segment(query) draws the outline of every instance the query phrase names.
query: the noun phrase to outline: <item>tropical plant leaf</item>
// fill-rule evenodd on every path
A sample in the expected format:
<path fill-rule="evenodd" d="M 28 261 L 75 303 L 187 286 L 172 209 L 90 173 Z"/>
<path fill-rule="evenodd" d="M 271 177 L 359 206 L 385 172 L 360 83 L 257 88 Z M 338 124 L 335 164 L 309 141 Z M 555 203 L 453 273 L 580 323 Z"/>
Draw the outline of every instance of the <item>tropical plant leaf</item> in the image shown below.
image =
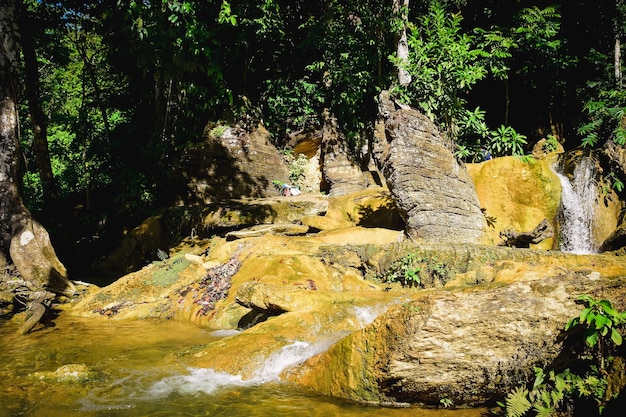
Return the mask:
<path fill-rule="evenodd" d="M 507 416 L 512 417 L 522 417 L 531 409 L 532 405 L 528 398 L 529 393 L 526 388 L 520 386 L 507 395 L 506 400 L 506 408 Z"/>
<path fill-rule="evenodd" d="M 616 328 L 612 328 L 611 335 L 611 339 L 617 346 L 621 346 L 623 340 L 621 335 L 617 329 Z"/>

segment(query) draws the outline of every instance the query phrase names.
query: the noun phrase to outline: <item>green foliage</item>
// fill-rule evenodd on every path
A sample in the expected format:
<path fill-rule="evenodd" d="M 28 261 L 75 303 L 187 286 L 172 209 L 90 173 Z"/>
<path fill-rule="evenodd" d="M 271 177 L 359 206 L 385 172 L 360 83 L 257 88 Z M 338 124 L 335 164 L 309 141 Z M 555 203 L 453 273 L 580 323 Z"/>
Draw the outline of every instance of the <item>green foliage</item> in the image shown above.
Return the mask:
<path fill-rule="evenodd" d="M 218 17 L 218 23 L 223 24 L 228 24 L 232 26 L 237 26 L 237 16 L 232 14 L 230 3 L 225 0 L 223 0 Z"/>
<path fill-rule="evenodd" d="M 420 286 L 421 282 L 421 279 L 419 274 L 422 268 L 420 264 L 422 260 L 415 255 L 411 253 L 396 261 L 392 264 L 389 271 L 384 278 L 384 282 L 399 282 L 404 286 L 412 287 L 413 286 Z"/>
<path fill-rule="evenodd" d="M 597 90 L 595 98 L 587 102 L 584 106 L 584 111 L 588 118 L 587 122 L 582 125 L 578 128 L 578 132 L 582 137 L 582 145 L 585 147 L 594 147 L 599 144 L 601 138 L 611 138 L 616 144 L 621 145 L 626 144 L 626 127 L 623 122 L 624 116 L 626 113 L 626 90 L 620 89 L 602 89 L 599 82 L 590 82 L 589 87 L 594 90 Z"/>
<path fill-rule="evenodd" d="M 518 133 L 511 126 L 500 126 L 497 130 L 491 133 L 489 149 L 494 156 L 511 155 L 524 155 L 524 147 L 527 143 L 526 136 Z"/>
<path fill-rule="evenodd" d="M 161 261 L 163 261 L 169 258 L 169 257 L 168 253 L 163 250 L 159 248 L 158 250 L 157 248 L 157 258 Z"/>
<path fill-rule="evenodd" d="M 463 97 L 463 93 L 471 88 L 487 75 L 487 68 L 481 59 L 483 51 L 476 47 L 475 37 L 462 32 L 461 24 L 462 18 L 460 14 L 449 14 L 439 2 L 432 2 L 428 10 L 428 14 L 421 17 L 416 24 L 410 23 L 407 28 L 407 40 L 409 48 L 409 57 L 405 60 L 393 55 L 389 57 L 397 67 L 405 69 L 411 76 L 412 80 L 408 86 L 395 85 L 392 92 L 402 102 L 416 106 L 437 123 L 453 138 L 457 137 L 458 122 L 465 113 L 466 101 Z"/>
<path fill-rule="evenodd" d="M 498 129 L 493 131 L 489 129 L 485 121 L 486 112 L 477 107 L 474 111 L 465 110 L 463 117 L 459 121 L 459 135 L 463 138 L 463 143 L 457 144 L 457 148 L 455 154 L 459 159 L 468 160 L 475 162 L 484 158 L 485 154 L 489 154 L 493 157 L 510 155 L 519 156 L 523 156 L 525 152 L 525 147 L 527 144 L 527 137 L 517 132 L 513 127 L 501 125 Z"/>
<path fill-rule="evenodd" d="M 578 316 L 570 319 L 565 326 L 565 331 L 571 331 L 579 327 L 584 328 L 584 340 L 587 350 L 591 351 L 591 356 L 583 352 L 579 352 L 580 360 L 585 366 L 578 366 L 577 372 L 566 369 L 560 372 L 553 370 L 546 371 L 540 368 L 535 368 L 535 379 L 531 389 L 521 386 L 516 388 L 507 395 L 504 403 L 498 403 L 502 408 L 504 415 L 511 417 L 520 417 L 528 415 L 531 411 L 538 416 L 550 416 L 557 412 L 567 398 L 585 398 L 593 400 L 597 404 L 600 414 L 611 399 L 607 397 L 609 383 L 607 379 L 607 365 L 612 359 L 611 354 L 613 347 L 622 345 L 622 337 L 619 329 L 624 328 L 626 323 L 626 312 L 618 312 L 609 300 L 597 300 L 587 295 L 581 295 L 576 299 L 586 305 Z"/>
<path fill-rule="evenodd" d="M 441 400 L 440 398 L 440 403 L 444 408 L 448 408 L 454 405 L 453 401 L 448 398 L 442 398 Z"/>
<path fill-rule="evenodd" d="M 221 126 L 217 126 L 210 130 L 209 135 L 214 138 L 218 139 L 222 137 L 222 136 L 229 127 L 230 126 L 224 125 L 219 125 Z"/>
<path fill-rule="evenodd" d="M 547 137 L 545 142 L 543 146 L 543 150 L 548 153 L 553 152 L 557 150 L 560 144 L 558 140 L 554 135 L 550 134 Z"/>
<path fill-rule="evenodd" d="M 623 191 L 625 186 L 623 181 L 614 173 L 616 172 L 611 172 L 604 178 L 611 183 L 611 188 L 620 193 Z"/>
<path fill-rule="evenodd" d="M 267 115 L 267 123 L 269 128 L 275 131 L 283 129 L 288 132 L 301 130 L 311 126 L 315 127 L 319 125 L 319 116 L 323 110 L 322 106 L 325 100 L 324 92 L 318 84 L 312 82 L 308 79 L 300 79 L 292 81 L 277 79 L 268 79 L 266 83 L 266 88 L 263 94 L 264 109 Z"/>
<path fill-rule="evenodd" d="M 299 186 L 309 161 L 306 155 L 302 154 L 294 155 L 294 152 L 291 150 L 286 150 L 282 152 L 284 158 L 288 164 L 289 168 L 289 179 L 292 185 Z"/>
<path fill-rule="evenodd" d="M 529 392 L 525 387 L 519 386 L 509 393 L 506 398 L 505 403 L 498 403 L 501 407 L 505 408 L 506 412 L 506 416 L 511 417 L 521 417 L 525 415 L 532 407 L 532 405 L 528 398 Z"/>
<path fill-rule="evenodd" d="M 423 287 L 430 284 L 431 281 L 439 280 L 443 285 L 450 278 L 450 271 L 445 263 L 433 260 L 428 257 L 421 257 L 414 253 L 409 253 L 391 264 L 382 280 L 385 282 L 397 282 L 407 287 Z"/>
<path fill-rule="evenodd" d="M 409 57 L 405 61 L 394 55 L 390 58 L 395 65 L 408 71 L 413 79 L 408 86 L 395 85 L 392 91 L 402 102 L 415 105 L 445 130 L 449 137 L 459 141 L 456 152 L 458 158 L 475 161 L 482 158 L 482 153 L 487 152 L 494 156 L 511 155 L 523 155 L 527 138 L 509 126 L 503 126 L 492 132 L 485 121 L 486 112 L 478 107 L 472 110 L 467 109 L 466 93 L 490 73 L 496 78 L 506 79 L 509 68 L 507 63 L 517 45 L 514 39 L 496 30 L 475 29 L 473 35 L 462 32 L 462 15 L 448 13 L 441 3 L 432 1 L 426 15 L 422 16 L 416 24 L 408 24 Z"/>
<path fill-rule="evenodd" d="M 618 312 L 608 300 L 596 300 L 587 295 L 582 295 L 576 299 L 583 302 L 588 305 L 581 312 L 579 316 L 571 319 L 565 327 L 566 331 L 578 326 L 585 327 L 585 342 L 590 348 L 594 348 L 605 337 L 610 334 L 610 338 L 613 343 L 619 347 L 622 343 L 622 337 L 618 329 L 626 323 L 626 312 Z"/>

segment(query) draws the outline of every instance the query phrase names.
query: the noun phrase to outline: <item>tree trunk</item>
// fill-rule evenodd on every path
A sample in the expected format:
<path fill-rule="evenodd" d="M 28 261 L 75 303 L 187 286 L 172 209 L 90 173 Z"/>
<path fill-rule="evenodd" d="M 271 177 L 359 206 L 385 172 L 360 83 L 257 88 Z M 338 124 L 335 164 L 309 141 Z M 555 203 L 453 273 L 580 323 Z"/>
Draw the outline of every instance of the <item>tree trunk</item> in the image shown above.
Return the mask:
<path fill-rule="evenodd" d="M 71 292 L 73 286 L 67 278 L 66 270 L 57 257 L 52 246 L 47 232 L 39 223 L 33 220 L 30 213 L 24 205 L 19 189 L 20 179 L 18 174 L 19 156 L 19 137 L 16 87 L 19 74 L 19 63 L 20 41 L 17 4 L 16 0 L 3 0 L 0 4 L 0 213 L 0 248 L 4 256 L 8 253 L 17 270 L 23 278 L 37 288 L 47 288 L 56 292 Z"/>
<path fill-rule="evenodd" d="M 409 53 L 406 30 L 407 28 L 409 0 L 394 0 L 393 5 L 394 13 L 401 18 L 402 22 L 403 22 L 400 30 L 398 34 L 397 49 L 397 56 L 401 62 L 401 63 L 398 69 L 398 81 L 401 86 L 408 86 L 411 81 L 411 76 L 407 70 L 402 67 L 402 63 L 408 59 Z"/>
<path fill-rule="evenodd" d="M 622 44 L 620 38 L 620 33 L 619 29 L 615 29 L 615 36 L 614 57 L 615 63 L 614 61 L 615 73 L 615 83 L 620 90 L 622 87 Z"/>
<path fill-rule="evenodd" d="M 28 17 L 26 8 L 22 3 L 20 13 L 20 26 L 21 32 L 22 50 L 24 58 L 26 95 L 28 102 L 33 133 L 33 147 L 35 155 L 36 166 L 41 179 L 44 199 L 46 206 L 58 196 L 53 174 L 50 159 L 47 138 L 47 119 L 42 109 L 40 96 L 39 69 L 34 44 L 32 23 Z"/>

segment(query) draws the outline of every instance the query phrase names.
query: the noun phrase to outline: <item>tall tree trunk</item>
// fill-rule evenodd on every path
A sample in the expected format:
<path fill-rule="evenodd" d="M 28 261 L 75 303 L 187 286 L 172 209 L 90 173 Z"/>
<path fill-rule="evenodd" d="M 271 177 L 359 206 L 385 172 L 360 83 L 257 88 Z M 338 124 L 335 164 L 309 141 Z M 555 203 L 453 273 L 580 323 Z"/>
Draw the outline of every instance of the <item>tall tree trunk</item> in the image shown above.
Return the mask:
<path fill-rule="evenodd" d="M 0 242 L 3 252 L 8 252 L 12 236 L 11 219 L 22 203 L 19 193 L 18 184 L 18 126 L 17 100 L 16 87 L 16 75 L 19 71 L 18 63 L 19 47 L 19 34 L 15 32 L 17 28 L 15 19 L 16 15 L 16 4 L 14 0 L 8 0 L 0 6 L 0 138 L 0 233 L 1 238 Z"/>
<path fill-rule="evenodd" d="M 18 19 L 18 4 L 16 0 L 1 0 L 0 5 L 0 248 L 3 254 L 8 254 L 22 277 L 36 287 L 50 289 L 60 293 L 74 289 L 67 277 L 66 269 L 58 259 L 51 244 L 47 231 L 37 222 L 33 220 L 30 213 L 24 205 L 19 189 L 20 179 L 18 174 L 19 156 L 19 137 L 16 87 L 19 75 L 19 65 L 20 39 Z"/>
<path fill-rule="evenodd" d="M 398 34 L 397 49 L 397 56 L 401 63 L 407 60 L 409 55 L 409 51 L 406 32 L 407 28 L 408 16 L 409 0 L 393 0 L 393 8 L 394 12 L 403 22 L 400 30 Z M 398 83 L 403 86 L 408 86 L 411 81 L 411 76 L 406 69 L 403 68 L 401 64 L 398 69 Z"/>
<path fill-rule="evenodd" d="M 622 13 L 623 1 L 621 0 L 616 0 L 615 7 L 616 5 L 616 11 L 613 25 L 614 41 L 614 71 L 616 83 L 617 88 L 621 89 L 623 85 L 622 79 L 621 58 L 621 28 L 623 24 L 623 17 Z"/>
<path fill-rule="evenodd" d="M 20 18 L 19 22 L 22 46 L 22 52 L 24 57 L 26 94 L 28 102 L 33 133 L 33 147 L 35 154 L 35 160 L 38 172 L 41 178 L 44 200 L 47 205 L 55 199 L 58 195 L 50 160 L 47 138 L 47 119 L 42 109 L 41 102 L 39 75 L 39 66 L 37 61 L 33 36 L 33 32 L 32 21 L 28 18 L 26 7 L 21 3 Z"/>

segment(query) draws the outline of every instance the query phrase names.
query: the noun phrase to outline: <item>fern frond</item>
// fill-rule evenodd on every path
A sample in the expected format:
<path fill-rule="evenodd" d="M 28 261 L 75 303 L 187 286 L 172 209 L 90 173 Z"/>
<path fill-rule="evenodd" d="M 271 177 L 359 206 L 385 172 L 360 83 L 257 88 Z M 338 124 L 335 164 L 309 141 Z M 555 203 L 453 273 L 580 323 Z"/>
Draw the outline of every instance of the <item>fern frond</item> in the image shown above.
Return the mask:
<path fill-rule="evenodd" d="M 532 406 L 528 398 L 529 392 L 525 387 L 520 386 L 515 389 L 507 395 L 506 400 L 506 415 L 509 417 L 522 417 L 530 410 Z"/>

